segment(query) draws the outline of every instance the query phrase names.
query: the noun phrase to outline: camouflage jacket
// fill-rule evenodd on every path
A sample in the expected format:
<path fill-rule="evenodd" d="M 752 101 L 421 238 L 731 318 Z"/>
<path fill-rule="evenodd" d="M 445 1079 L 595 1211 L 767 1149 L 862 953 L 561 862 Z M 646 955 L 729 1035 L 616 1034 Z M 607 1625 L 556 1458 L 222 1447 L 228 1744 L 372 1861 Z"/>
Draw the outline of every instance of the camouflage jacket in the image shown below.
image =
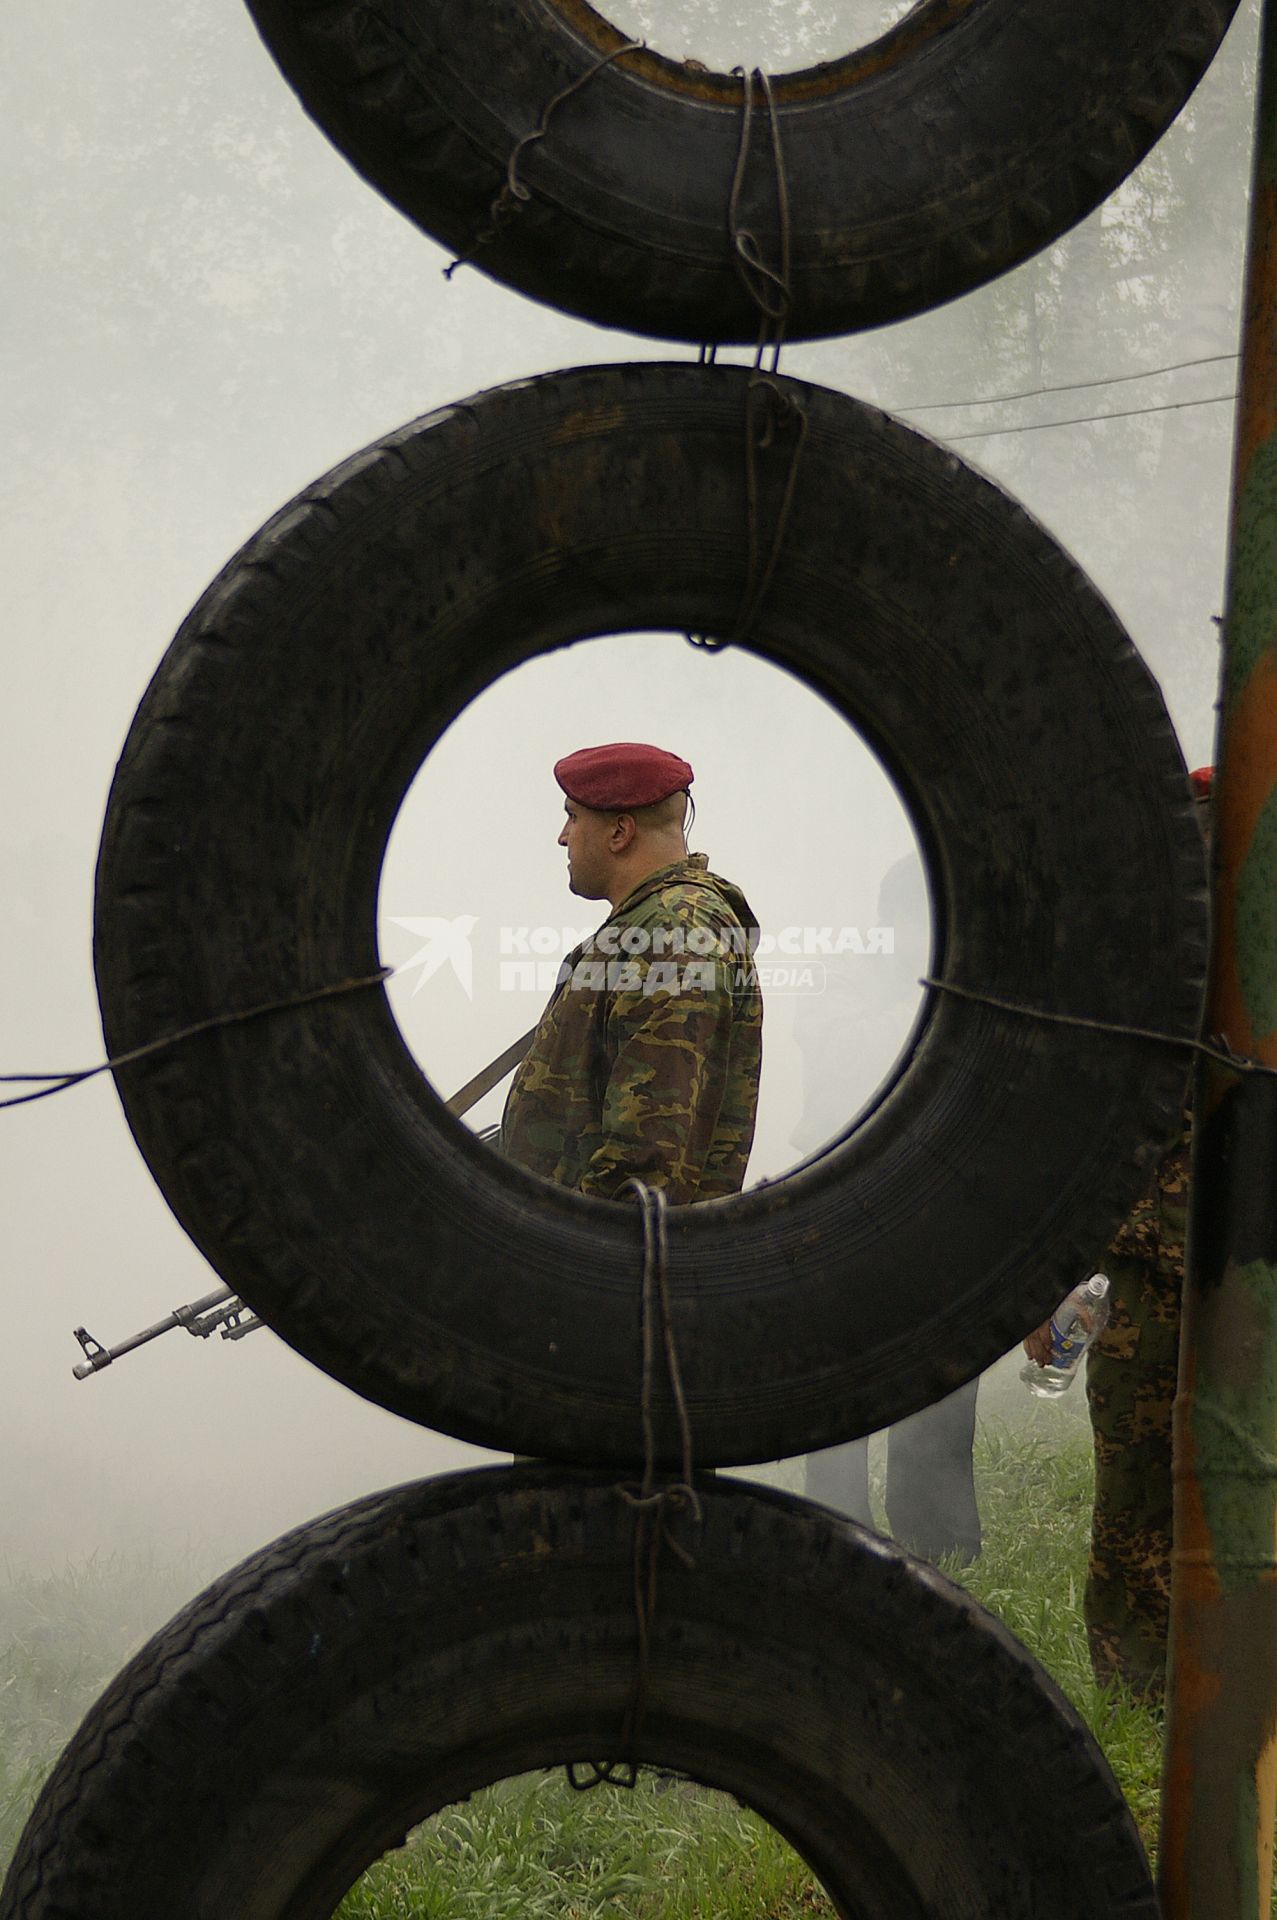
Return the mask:
<path fill-rule="evenodd" d="M 1110 1260 L 1138 1260 L 1161 1269 L 1178 1285 L 1183 1284 L 1192 1134 L 1192 1111 L 1186 1107 L 1180 1136 L 1158 1162 L 1148 1187 L 1116 1232 L 1106 1254 Z"/>
<path fill-rule="evenodd" d="M 505 1104 L 499 1145 L 508 1157 L 551 1181 L 603 1198 L 613 1198 L 633 1175 L 664 1189 L 674 1205 L 720 1197 L 741 1189 L 752 1142 L 761 1062 L 762 1001 L 753 959 L 759 931 L 748 903 L 732 884 L 709 872 L 705 855 L 694 855 L 652 874 L 621 901 L 600 929 L 569 954 Z"/>

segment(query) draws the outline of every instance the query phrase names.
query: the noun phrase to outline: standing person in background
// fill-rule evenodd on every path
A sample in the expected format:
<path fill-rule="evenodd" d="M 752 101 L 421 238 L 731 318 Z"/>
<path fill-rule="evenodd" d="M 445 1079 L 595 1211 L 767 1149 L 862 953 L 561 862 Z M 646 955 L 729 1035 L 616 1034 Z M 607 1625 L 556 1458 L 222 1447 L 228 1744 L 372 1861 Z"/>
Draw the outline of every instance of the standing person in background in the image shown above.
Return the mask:
<path fill-rule="evenodd" d="M 915 1553 L 933 1562 L 955 1555 L 963 1566 L 975 1561 L 981 1551 L 982 1535 L 974 1482 L 973 1455 L 978 1377 L 938 1402 L 888 1429 L 885 1507 L 892 1536 Z M 808 1497 L 843 1512 L 866 1526 L 873 1526 L 868 1487 L 868 1440 L 860 1440 L 807 1457 L 805 1488 Z"/>
<path fill-rule="evenodd" d="M 814 1148 L 846 1128 L 857 1106 L 864 1107 L 899 1056 L 904 1036 L 918 1003 L 918 975 L 926 970 L 930 943 L 930 913 L 925 873 L 917 855 L 897 860 L 883 877 L 877 901 L 878 926 L 892 929 L 891 950 L 851 961 L 851 991 L 799 1009 L 795 1030 L 809 1033 L 806 1104 L 794 1144 Z M 955 1555 L 966 1565 L 979 1555 L 982 1538 L 972 1463 L 978 1380 L 973 1380 L 940 1401 L 890 1428 L 887 1439 L 886 1507 L 890 1531 L 903 1544 L 931 1561 Z M 868 1477 L 868 1440 L 859 1440 L 809 1455 L 804 1473 L 807 1496 L 872 1527 Z"/>
<path fill-rule="evenodd" d="M 1163 1697 L 1169 1608 L 1172 1540 L 1172 1409 L 1177 1388 L 1193 1114 L 1186 1108 L 1180 1135 L 1158 1163 L 1148 1189 L 1119 1228 L 1099 1265 L 1110 1281 L 1110 1319 L 1087 1355 L 1087 1391 L 1095 1451 L 1095 1495 L 1091 1543 L 1083 1605 L 1092 1669 L 1100 1685 L 1119 1678 L 1138 1696 L 1155 1701 Z M 1201 768 L 1190 776 L 1207 840 L 1213 768 Z M 1049 1355 L 1049 1323 L 1025 1340 L 1025 1352 L 1042 1365 Z"/>
<path fill-rule="evenodd" d="M 710 872 L 705 855 L 688 853 L 684 829 L 694 772 L 685 759 L 646 744 L 615 743 L 574 752 L 554 765 L 567 813 L 557 843 L 567 850 L 569 889 L 580 898 L 608 901 L 611 911 L 598 931 L 570 953 L 508 1095 L 497 1145 L 509 1158 L 547 1179 L 593 1197 L 619 1198 L 631 1177 L 663 1190 L 672 1205 L 735 1194 L 743 1184 L 753 1137 L 761 1063 L 762 1000 L 753 958 L 759 931 L 747 899 L 732 883 Z"/>

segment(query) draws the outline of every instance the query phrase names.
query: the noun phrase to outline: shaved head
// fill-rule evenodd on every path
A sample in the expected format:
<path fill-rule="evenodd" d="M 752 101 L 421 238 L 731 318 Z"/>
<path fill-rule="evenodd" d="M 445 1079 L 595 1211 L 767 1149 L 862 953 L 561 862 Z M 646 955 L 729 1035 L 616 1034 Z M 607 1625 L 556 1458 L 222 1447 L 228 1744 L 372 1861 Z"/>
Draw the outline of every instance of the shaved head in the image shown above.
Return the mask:
<path fill-rule="evenodd" d="M 662 800 L 651 805 L 632 810 L 636 826 L 640 834 L 659 833 L 682 833 L 690 797 L 686 789 L 681 789 Z"/>

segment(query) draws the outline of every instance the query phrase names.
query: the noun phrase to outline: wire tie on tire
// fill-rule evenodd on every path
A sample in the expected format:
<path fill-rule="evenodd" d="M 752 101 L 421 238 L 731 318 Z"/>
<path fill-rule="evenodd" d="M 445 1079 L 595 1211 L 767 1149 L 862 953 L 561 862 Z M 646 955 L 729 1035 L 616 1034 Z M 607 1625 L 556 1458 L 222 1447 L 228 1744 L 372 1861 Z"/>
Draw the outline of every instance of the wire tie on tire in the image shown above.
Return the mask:
<path fill-rule="evenodd" d="M 1039 1022 L 1106 1034 L 1119 1038 L 1141 1039 L 1201 1055 L 1239 1074 L 1277 1077 L 1277 1068 L 1252 1056 L 1238 1053 L 1229 1045 L 1226 1035 L 1214 1035 L 1208 1040 L 1117 1022 L 1034 1007 L 923 974 L 917 983 L 923 987 Z"/>
<path fill-rule="evenodd" d="M 693 1454 L 691 1428 L 671 1316 L 668 1284 L 667 1197 L 664 1191 L 631 1177 L 620 1190 L 622 1196 L 632 1191 L 639 1204 L 643 1231 L 643 1265 L 641 1295 L 642 1377 L 640 1408 L 644 1448 L 644 1469 L 641 1484 L 621 1483 L 614 1490 L 635 1515 L 632 1571 L 637 1645 L 636 1674 L 622 1724 L 621 1748 L 626 1760 L 567 1764 L 565 1774 L 574 1791 L 586 1791 L 605 1783 L 634 1788 L 638 1775 L 637 1746 L 646 1707 L 652 1626 L 657 1608 L 659 1566 L 662 1548 L 668 1548 L 687 1569 L 695 1568 L 695 1556 L 675 1537 L 673 1522 L 686 1513 L 698 1528 L 702 1520 L 701 1503 L 693 1485 Z M 679 1426 L 681 1480 L 657 1487 L 654 1401 L 658 1320 L 666 1368 Z"/>
<path fill-rule="evenodd" d="M 800 402 L 781 388 L 773 375 L 756 372 L 748 385 L 746 409 L 746 482 L 749 552 L 746 589 L 736 623 L 733 639 L 742 644 L 751 634 L 776 570 L 786 535 L 809 424 L 807 412 Z M 772 449 L 779 429 L 788 429 L 792 423 L 795 441 L 765 564 L 760 565 L 760 535 L 757 454 Z M 756 399 L 764 399 L 762 428 L 755 434 Z"/>
<path fill-rule="evenodd" d="M 55 1074 L 36 1073 L 0 1075 L 0 1084 L 50 1082 L 36 1091 L 0 1100 L 0 1109 L 18 1106 L 59 1093 L 109 1071 L 113 1071 L 174 1047 L 200 1035 L 327 999 L 334 998 L 380 985 L 396 971 L 387 967 L 367 975 L 304 991 L 244 1009 L 216 1015 L 118 1054 L 88 1069 Z"/>
<path fill-rule="evenodd" d="M 733 68 L 744 82 L 740 140 L 728 205 L 728 227 L 735 267 L 747 293 L 758 310 L 760 321 L 753 370 L 746 392 L 746 486 L 748 555 L 746 584 L 730 637 L 724 640 L 687 632 L 688 643 L 705 651 L 718 651 L 731 644 L 743 644 L 751 633 L 778 563 L 791 510 L 808 423 L 805 408 L 777 383 L 781 353 L 792 304 L 790 201 L 782 141 L 771 80 L 763 69 Z M 740 207 L 748 161 L 753 116 L 755 79 L 761 87 L 767 104 L 777 201 L 780 262 L 775 270 L 764 261 L 756 233 L 741 224 Z M 771 450 L 779 430 L 792 422 L 796 425 L 796 438 L 766 563 L 760 564 L 757 452 Z M 764 414 L 759 422 L 755 403 L 758 393 L 765 395 Z M 701 363 L 712 360 L 713 348 L 701 347 Z"/>
<path fill-rule="evenodd" d="M 730 636 L 721 640 L 706 634 L 684 633 L 688 643 L 703 651 L 716 652 L 734 644 L 744 644 L 750 637 L 779 563 L 791 515 L 809 424 L 808 412 L 795 395 L 783 388 L 772 373 L 754 370 L 746 390 L 745 429 L 745 476 L 747 556 L 745 586 Z M 761 559 L 762 546 L 758 454 L 772 451 L 779 434 L 793 428 L 793 445 L 765 563 Z"/>
<path fill-rule="evenodd" d="M 565 1777 L 573 1792 L 584 1793 L 604 1784 L 613 1784 L 631 1790 L 637 1785 L 637 1771 L 630 1762 L 569 1762 L 565 1764 Z"/>
<path fill-rule="evenodd" d="M 767 346 L 772 348 L 772 373 L 779 371 L 779 358 L 792 305 L 790 203 L 780 128 L 770 76 L 760 67 L 749 71 L 740 65 L 732 70 L 743 81 L 743 103 L 739 147 L 728 203 L 728 228 L 735 267 L 745 290 L 760 314 L 760 328 L 754 368 L 760 369 Z M 778 269 L 765 263 L 757 235 L 741 223 L 740 207 L 748 161 L 753 116 L 755 78 L 761 86 L 767 105 L 776 194 L 780 256 Z"/>
<path fill-rule="evenodd" d="M 626 53 L 646 49 L 646 41 L 630 40 L 612 49 L 566 86 L 545 105 L 535 128 L 520 138 L 512 150 L 507 163 L 505 181 L 489 208 L 489 225 L 480 231 L 469 250 L 452 261 L 443 271 L 445 280 L 450 280 L 459 268 L 472 262 L 479 252 L 498 238 L 503 229 L 521 212 L 533 195 L 519 177 L 519 167 L 523 154 L 529 147 L 545 138 L 552 117 L 560 105 L 585 86 L 601 71 Z"/>

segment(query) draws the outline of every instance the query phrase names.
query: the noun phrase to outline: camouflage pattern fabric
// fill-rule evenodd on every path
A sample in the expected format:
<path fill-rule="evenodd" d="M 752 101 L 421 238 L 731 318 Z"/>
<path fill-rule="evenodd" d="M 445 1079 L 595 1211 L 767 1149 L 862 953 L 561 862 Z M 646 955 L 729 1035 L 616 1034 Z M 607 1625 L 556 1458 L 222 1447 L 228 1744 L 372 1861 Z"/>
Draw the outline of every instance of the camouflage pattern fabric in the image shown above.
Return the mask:
<path fill-rule="evenodd" d="M 753 958 L 759 931 L 746 899 L 731 883 L 709 872 L 705 855 L 692 855 L 649 876 L 623 900 L 597 932 L 570 953 L 506 1101 L 498 1145 L 508 1157 L 545 1178 L 598 1197 L 614 1198 L 630 1176 L 664 1189 L 674 1205 L 737 1193 L 743 1183 L 753 1136 L 761 1060 L 762 1000 Z"/>
<path fill-rule="evenodd" d="M 1191 1118 L 1186 1112 L 1183 1135 L 1159 1163 L 1149 1189 L 1119 1229 L 1101 1265 L 1110 1278 L 1111 1320 L 1087 1357 L 1087 1384 L 1096 1458 L 1095 1506 L 1084 1608 L 1092 1666 L 1100 1683 L 1119 1676 L 1139 1695 L 1156 1700 L 1163 1692 L 1169 1603 L 1172 1526 L 1172 1407 L 1176 1391 L 1188 1200 Z"/>

